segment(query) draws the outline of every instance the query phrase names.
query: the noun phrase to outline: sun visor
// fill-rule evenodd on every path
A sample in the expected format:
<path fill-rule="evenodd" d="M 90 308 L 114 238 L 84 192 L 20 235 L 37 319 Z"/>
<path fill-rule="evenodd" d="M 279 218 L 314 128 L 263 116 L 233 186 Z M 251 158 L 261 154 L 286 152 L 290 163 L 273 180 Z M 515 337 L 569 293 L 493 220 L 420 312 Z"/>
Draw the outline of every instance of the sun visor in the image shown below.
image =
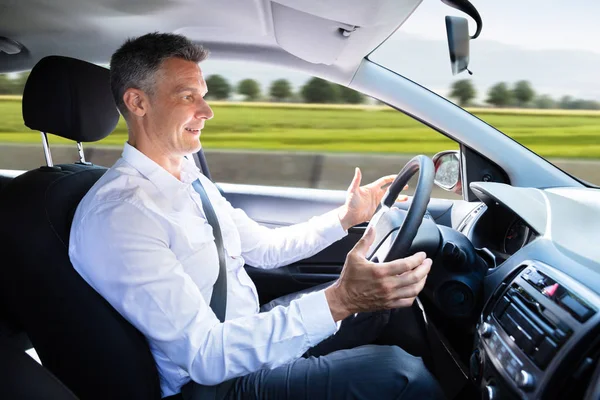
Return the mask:
<path fill-rule="evenodd" d="M 281 5 L 316 17 L 345 24 L 362 27 L 368 27 L 391 23 L 400 23 L 404 18 L 398 19 L 401 16 L 405 17 L 407 10 L 411 11 L 423 0 L 271 0 L 273 8 L 277 5 Z"/>
<path fill-rule="evenodd" d="M 304 0 L 272 0 L 271 5 L 274 35 L 277 44 L 284 50 L 302 59 L 312 63 L 330 65 L 336 62 L 344 50 L 353 40 L 353 32 L 361 30 L 376 32 L 380 28 L 388 27 L 394 29 L 414 10 L 421 0 L 405 0 L 401 2 L 394 0 L 330 0 L 326 1 Z"/>
<path fill-rule="evenodd" d="M 341 28 L 352 29 L 345 24 L 322 18 L 275 3 L 272 3 L 273 24 L 275 40 L 280 47 L 290 53 L 302 59 L 312 63 L 329 65 L 333 64 L 347 44 L 349 37 L 343 35 Z"/>

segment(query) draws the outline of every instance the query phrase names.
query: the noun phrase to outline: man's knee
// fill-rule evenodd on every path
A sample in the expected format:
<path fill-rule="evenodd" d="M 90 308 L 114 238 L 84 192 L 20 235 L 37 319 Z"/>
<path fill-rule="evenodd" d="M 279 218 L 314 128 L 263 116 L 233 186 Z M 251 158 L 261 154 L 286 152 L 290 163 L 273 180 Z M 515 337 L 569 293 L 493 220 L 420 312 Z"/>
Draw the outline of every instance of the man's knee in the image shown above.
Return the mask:
<path fill-rule="evenodd" d="M 397 346 L 377 346 L 378 357 L 380 360 L 381 367 L 380 372 L 386 375 L 390 382 L 394 382 L 394 390 L 399 398 L 406 399 L 418 398 L 421 399 L 443 399 L 444 397 L 437 381 L 425 366 L 421 358 L 413 356 Z"/>

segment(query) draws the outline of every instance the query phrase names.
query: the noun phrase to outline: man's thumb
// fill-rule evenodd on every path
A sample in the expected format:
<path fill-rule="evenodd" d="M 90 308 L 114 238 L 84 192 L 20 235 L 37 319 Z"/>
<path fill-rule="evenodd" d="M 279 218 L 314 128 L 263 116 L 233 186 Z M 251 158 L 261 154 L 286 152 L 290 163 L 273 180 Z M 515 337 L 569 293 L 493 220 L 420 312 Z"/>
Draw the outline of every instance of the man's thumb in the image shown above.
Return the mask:
<path fill-rule="evenodd" d="M 360 240 L 356 244 L 354 248 L 355 252 L 363 257 L 366 256 L 367 252 L 373 243 L 375 238 L 375 230 L 372 226 L 368 226 L 366 230 Z"/>
<path fill-rule="evenodd" d="M 355 174 L 348 189 L 349 192 L 353 192 L 359 188 L 360 186 L 362 175 L 360 168 L 356 167 L 355 170 Z"/>

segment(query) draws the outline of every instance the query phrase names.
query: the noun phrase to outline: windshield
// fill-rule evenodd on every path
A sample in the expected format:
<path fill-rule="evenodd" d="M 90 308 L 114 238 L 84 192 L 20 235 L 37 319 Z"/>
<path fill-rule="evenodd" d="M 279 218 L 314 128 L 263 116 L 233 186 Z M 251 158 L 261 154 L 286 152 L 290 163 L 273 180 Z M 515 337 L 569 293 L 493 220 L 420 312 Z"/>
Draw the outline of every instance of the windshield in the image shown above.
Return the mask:
<path fill-rule="evenodd" d="M 414 81 L 461 106 L 567 172 L 589 183 L 600 185 L 600 45 L 600 26 L 595 22 L 600 12 L 600 3 L 589 0 L 560 1 L 556 0 L 540 0 L 472 1 L 483 19 L 483 29 L 478 39 L 470 41 L 470 75 L 466 72 L 453 76 L 451 72 L 444 19 L 447 14 L 468 18 L 470 34 L 475 33 L 475 23 L 471 18 L 437 0 L 425 0 L 402 27 L 370 55 L 369 59 Z"/>

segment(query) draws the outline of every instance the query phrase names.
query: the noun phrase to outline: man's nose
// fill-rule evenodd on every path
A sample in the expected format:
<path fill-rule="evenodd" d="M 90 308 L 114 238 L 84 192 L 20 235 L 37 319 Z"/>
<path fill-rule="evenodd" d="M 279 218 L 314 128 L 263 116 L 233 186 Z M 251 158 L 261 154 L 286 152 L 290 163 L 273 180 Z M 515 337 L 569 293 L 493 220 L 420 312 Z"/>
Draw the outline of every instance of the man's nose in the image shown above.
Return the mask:
<path fill-rule="evenodd" d="M 196 118 L 200 119 L 204 119 L 208 120 L 213 118 L 214 114 L 213 110 L 212 109 L 207 102 L 203 99 L 201 99 L 198 105 L 198 108 L 196 114 Z"/>

